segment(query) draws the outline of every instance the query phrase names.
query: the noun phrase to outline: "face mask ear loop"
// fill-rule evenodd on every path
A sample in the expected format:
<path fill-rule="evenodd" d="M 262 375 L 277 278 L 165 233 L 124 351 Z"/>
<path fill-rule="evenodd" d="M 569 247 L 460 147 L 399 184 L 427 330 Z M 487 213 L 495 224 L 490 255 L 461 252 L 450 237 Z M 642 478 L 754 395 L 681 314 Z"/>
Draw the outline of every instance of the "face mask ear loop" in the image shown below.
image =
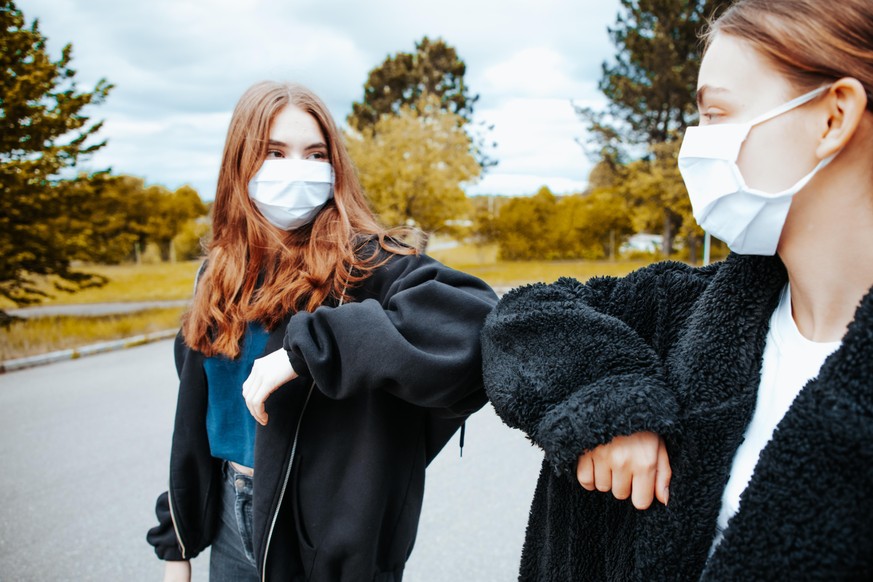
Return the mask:
<path fill-rule="evenodd" d="M 830 83 L 800 96 L 778 107 L 755 118 L 747 123 L 751 126 L 759 124 L 779 116 L 810 101 L 830 88 Z"/>
<path fill-rule="evenodd" d="M 814 169 L 796 184 L 795 187 L 798 192 L 804 188 L 812 179 L 820 171 L 832 162 L 839 152 L 838 152 L 821 160 Z"/>

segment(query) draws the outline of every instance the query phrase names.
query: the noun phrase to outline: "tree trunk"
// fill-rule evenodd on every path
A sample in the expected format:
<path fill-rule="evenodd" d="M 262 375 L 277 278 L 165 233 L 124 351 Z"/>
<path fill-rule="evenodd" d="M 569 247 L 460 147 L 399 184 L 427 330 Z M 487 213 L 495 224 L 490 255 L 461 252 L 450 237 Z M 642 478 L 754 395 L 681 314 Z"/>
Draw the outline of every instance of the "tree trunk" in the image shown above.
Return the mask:
<path fill-rule="evenodd" d="M 690 234 L 687 238 L 687 243 L 689 251 L 689 262 L 693 265 L 697 265 L 698 261 L 697 255 L 698 245 L 698 238 L 696 234 Z"/>
<path fill-rule="evenodd" d="M 662 254 L 665 259 L 670 257 L 673 248 L 674 236 L 673 213 L 665 207 L 664 212 L 663 233 Z"/>
<path fill-rule="evenodd" d="M 616 260 L 616 246 L 615 229 L 610 229 L 610 247 L 609 258 L 612 262 Z"/>

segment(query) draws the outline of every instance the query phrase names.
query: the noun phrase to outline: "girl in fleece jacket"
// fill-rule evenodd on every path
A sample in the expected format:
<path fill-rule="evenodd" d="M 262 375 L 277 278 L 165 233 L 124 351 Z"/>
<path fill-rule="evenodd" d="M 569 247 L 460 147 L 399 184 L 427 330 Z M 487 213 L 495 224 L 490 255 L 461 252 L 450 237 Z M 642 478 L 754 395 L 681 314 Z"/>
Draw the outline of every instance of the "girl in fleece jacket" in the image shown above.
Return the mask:
<path fill-rule="evenodd" d="M 583 284 L 570 279 L 518 289 L 507 295 L 489 317 L 483 335 L 486 390 L 505 423 L 524 430 L 546 453 L 531 510 L 520 574 L 522 580 L 853 580 L 873 578 L 873 169 L 873 4 L 868 0 L 740 0 L 711 25 L 698 82 L 699 127 L 688 128 L 678 159 L 697 221 L 734 251 L 724 262 L 699 269 L 666 261 L 620 278 L 598 278 Z"/>

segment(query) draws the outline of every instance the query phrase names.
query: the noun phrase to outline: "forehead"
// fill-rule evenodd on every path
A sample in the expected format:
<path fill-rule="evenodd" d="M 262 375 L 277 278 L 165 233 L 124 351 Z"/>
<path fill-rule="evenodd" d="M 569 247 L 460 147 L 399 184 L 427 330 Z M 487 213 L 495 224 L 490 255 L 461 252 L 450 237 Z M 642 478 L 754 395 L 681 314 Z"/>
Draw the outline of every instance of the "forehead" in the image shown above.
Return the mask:
<path fill-rule="evenodd" d="M 780 98 L 791 94 L 790 85 L 780 72 L 757 50 L 747 41 L 722 33 L 716 33 L 703 58 L 698 78 L 698 89 L 705 87 L 721 88 L 732 94 L 750 97 L 763 93 L 776 95 Z"/>
<path fill-rule="evenodd" d="M 301 140 L 308 140 L 325 141 L 325 136 L 318 122 L 314 116 L 294 105 L 288 105 L 280 111 L 274 119 L 270 129 L 270 139 L 287 143 L 295 142 Z"/>

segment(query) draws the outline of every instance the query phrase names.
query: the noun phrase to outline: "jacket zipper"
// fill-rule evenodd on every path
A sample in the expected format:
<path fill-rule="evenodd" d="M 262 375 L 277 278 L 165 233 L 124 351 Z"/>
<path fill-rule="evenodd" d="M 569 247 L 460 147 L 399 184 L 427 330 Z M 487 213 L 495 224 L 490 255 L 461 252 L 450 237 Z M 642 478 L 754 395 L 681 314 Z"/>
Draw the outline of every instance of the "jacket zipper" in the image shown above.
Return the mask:
<path fill-rule="evenodd" d="M 267 540 L 264 551 L 263 567 L 261 581 L 266 582 L 267 559 L 273 533 L 278 517 L 279 511 L 281 507 L 290 477 L 294 461 L 302 420 L 309 401 L 315 386 L 315 382 L 312 382 L 299 416 L 289 457 L 288 467 L 285 474 L 279 498 L 271 522 Z"/>
<path fill-rule="evenodd" d="M 170 512 L 171 520 L 174 530 L 181 552 L 183 561 L 187 559 L 186 554 L 187 554 L 186 549 L 181 537 L 175 516 L 173 507 L 172 488 L 172 484 L 168 489 L 168 504 Z"/>
<path fill-rule="evenodd" d="M 315 386 L 315 380 L 311 384 L 300 413 L 295 431 L 287 469 L 285 474 L 276 509 L 272 517 L 266 544 L 265 544 L 262 574 L 261 578 L 262 582 L 266 582 L 267 560 L 273 533 L 291 474 L 299 438 L 299 433 L 303 418 Z M 342 306 L 345 301 L 342 296 L 338 303 L 337 307 Z M 343 296 L 345 295 L 348 285 L 346 280 L 343 291 Z"/>

